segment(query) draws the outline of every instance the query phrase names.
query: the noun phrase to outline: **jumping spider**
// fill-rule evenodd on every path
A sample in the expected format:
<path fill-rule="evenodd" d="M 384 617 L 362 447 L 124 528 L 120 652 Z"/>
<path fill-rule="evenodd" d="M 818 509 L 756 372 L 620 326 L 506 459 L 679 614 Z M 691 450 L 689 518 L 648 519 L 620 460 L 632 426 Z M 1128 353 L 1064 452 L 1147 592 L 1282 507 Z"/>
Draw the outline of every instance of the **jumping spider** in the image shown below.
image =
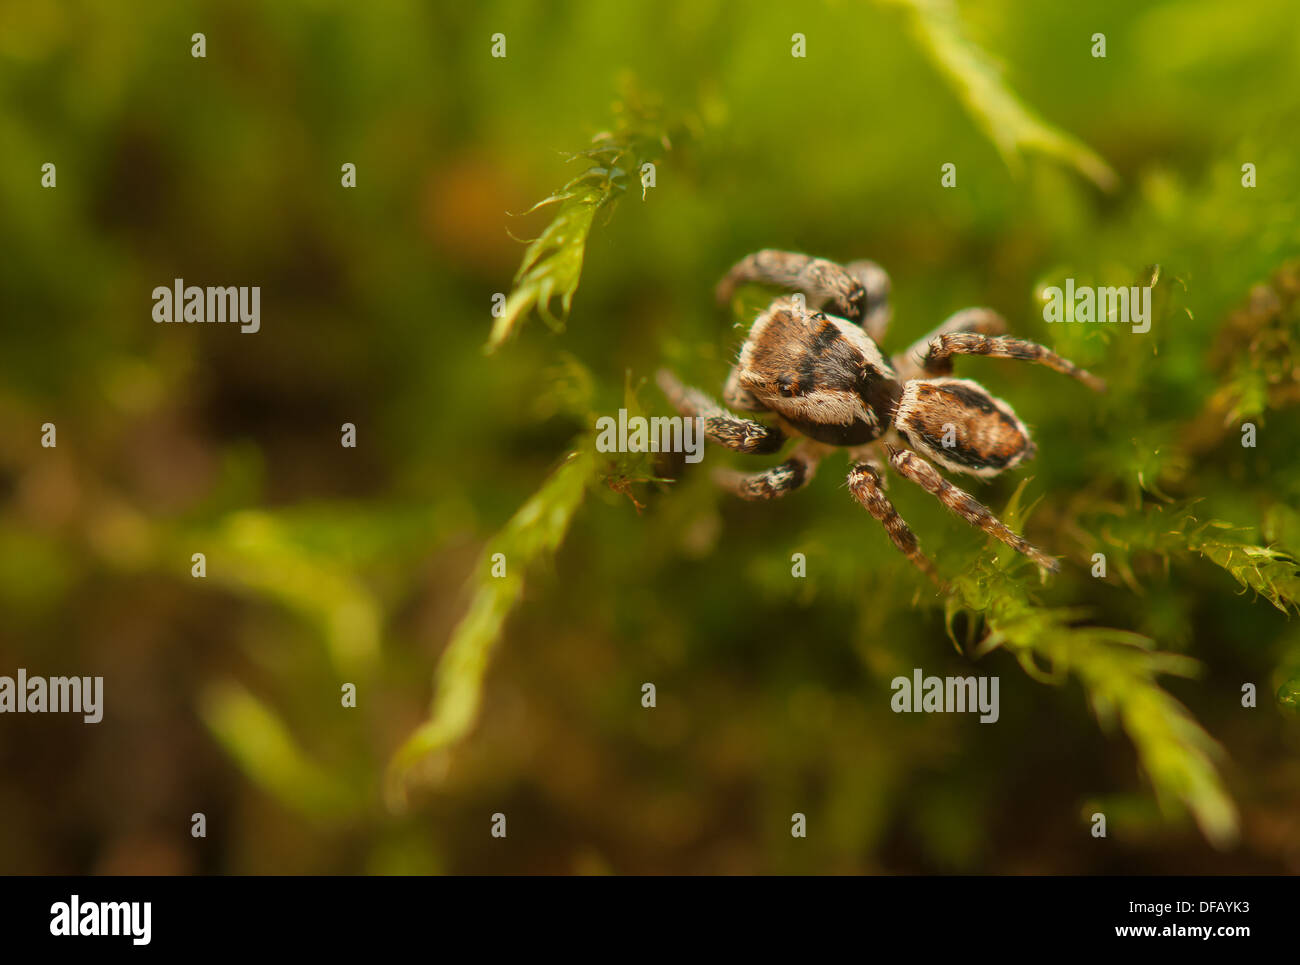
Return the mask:
<path fill-rule="evenodd" d="M 843 265 L 797 253 L 764 249 L 736 264 L 717 287 L 719 301 L 726 304 L 739 284 L 760 283 L 800 293 L 776 298 L 755 320 L 725 386 L 724 400 L 732 409 L 772 414 L 776 427 L 738 417 L 663 369 L 657 374 L 660 387 L 682 415 L 702 418 L 706 439 L 743 453 L 775 453 L 791 434 L 801 438 L 784 463 L 759 473 L 717 472 L 719 484 L 746 500 L 767 500 L 800 488 L 811 479 L 819 461 L 836 447 L 847 447 L 854 463 L 847 478 L 850 493 L 883 526 L 895 546 L 934 581 L 942 585 L 914 535 L 884 493 L 882 448 L 892 469 L 930 493 L 956 515 L 1007 544 L 1049 571 L 1057 571 L 1059 563 L 1013 532 L 977 500 L 942 477 L 934 466 L 987 479 L 1013 468 L 1036 454 L 1027 429 L 1009 406 L 973 381 L 951 377 L 953 355 L 981 355 L 1040 363 L 1102 391 L 1105 383 L 1040 344 L 1005 336 L 1006 320 L 988 308 L 961 310 L 903 352 L 887 361 L 878 345 L 891 318 L 888 275 L 872 261 Z"/>

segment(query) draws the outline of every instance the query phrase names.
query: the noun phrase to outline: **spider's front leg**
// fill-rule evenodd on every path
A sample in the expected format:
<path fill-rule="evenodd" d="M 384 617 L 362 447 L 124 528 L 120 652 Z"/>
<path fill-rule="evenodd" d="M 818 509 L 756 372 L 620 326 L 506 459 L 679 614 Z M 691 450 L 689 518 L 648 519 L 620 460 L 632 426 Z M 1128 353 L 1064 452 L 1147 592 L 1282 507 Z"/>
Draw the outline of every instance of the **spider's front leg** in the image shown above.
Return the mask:
<path fill-rule="evenodd" d="M 743 473 L 727 469 L 719 469 L 714 472 L 714 479 L 724 489 L 745 500 L 760 501 L 776 498 L 803 487 L 811 480 L 819 461 L 831 448 L 805 439 L 791 451 L 790 458 L 783 463 L 765 471 L 753 473 Z"/>
<path fill-rule="evenodd" d="M 798 253 L 767 249 L 749 256 L 734 266 L 717 286 L 716 294 L 720 304 L 728 304 L 738 286 L 747 283 L 764 284 L 803 294 L 810 310 L 822 308 L 832 314 L 864 325 L 873 338 L 877 337 L 872 327 L 882 334 L 889 317 L 889 280 L 883 269 L 871 262 L 861 261 L 846 267 L 831 261 Z"/>
<path fill-rule="evenodd" d="M 891 283 L 889 276 L 881 266 L 870 260 L 860 260 L 846 264 L 845 269 L 862 284 L 866 292 L 866 305 L 860 323 L 868 335 L 879 344 L 883 341 L 892 317 L 892 305 L 890 301 Z"/>
<path fill-rule="evenodd" d="M 932 494 L 948 509 L 969 524 L 980 529 L 1028 557 L 1038 565 L 1052 572 L 1059 571 L 1059 561 L 1045 554 L 1006 526 L 985 506 L 968 493 L 944 479 L 932 465 L 917 453 L 890 445 L 888 449 L 890 465 L 898 473 Z"/>
<path fill-rule="evenodd" d="M 932 581 L 941 589 L 945 588 L 932 563 L 921 551 L 916 536 L 907 524 L 899 515 L 885 493 L 883 477 L 877 466 L 867 463 L 860 463 L 853 466 L 848 475 L 849 490 L 854 497 L 883 527 L 896 548 L 905 555 Z"/>
<path fill-rule="evenodd" d="M 702 418 L 705 437 L 715 443 L 739 452 L 764 454 L 778 451 L 785 442 L 785 435 L 780 429 L 736 416 L 720 406 L 700 390 L 685 386 L 669 371 L 662 369 L 656 373 L 658 384 L 673 406 L 684 416 Z"/>

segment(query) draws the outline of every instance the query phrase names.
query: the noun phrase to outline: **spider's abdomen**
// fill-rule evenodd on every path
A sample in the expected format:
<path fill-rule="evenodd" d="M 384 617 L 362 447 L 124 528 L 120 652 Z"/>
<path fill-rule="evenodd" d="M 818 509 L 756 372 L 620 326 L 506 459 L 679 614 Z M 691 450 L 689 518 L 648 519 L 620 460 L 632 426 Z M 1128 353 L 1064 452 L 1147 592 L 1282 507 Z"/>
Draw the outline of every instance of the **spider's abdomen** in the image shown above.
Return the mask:
<path fill-rule="evenodd" d="M 1035 455 L 1035 447 L 1026 428 L 1009 406 L 972 381 L 952 378 L 940 378 L 929 380 L 912 380 L 905 384 L 894 421 L 895 426 L 909 443 L 924 455 L 950 470 L 986 477 L 993 476 Z"/>

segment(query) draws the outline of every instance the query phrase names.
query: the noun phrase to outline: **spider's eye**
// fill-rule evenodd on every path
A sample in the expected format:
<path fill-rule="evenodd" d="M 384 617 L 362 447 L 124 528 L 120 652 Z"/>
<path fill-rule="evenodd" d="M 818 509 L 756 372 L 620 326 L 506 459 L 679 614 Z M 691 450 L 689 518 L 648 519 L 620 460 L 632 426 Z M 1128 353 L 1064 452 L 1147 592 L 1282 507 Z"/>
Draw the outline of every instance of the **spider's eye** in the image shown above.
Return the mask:
<path fill-rule="evenodd" d="M 789 376 L 782 376 L 778 381 L 778 390 L 781 396 L 788 398 L 795 396 L 798 392 L 798 386 L 796 381 Z"/>

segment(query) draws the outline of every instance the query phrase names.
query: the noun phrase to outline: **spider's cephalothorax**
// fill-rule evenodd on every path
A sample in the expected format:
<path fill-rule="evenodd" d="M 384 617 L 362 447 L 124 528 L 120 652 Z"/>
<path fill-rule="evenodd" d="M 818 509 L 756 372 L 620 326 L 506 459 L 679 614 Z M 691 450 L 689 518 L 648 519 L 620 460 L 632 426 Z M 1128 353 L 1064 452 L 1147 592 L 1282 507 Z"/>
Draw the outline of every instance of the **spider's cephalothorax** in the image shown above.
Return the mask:
<path fill-rule="evenodd" d="M 835 447 L 848 447 L 855 463 L 848 476 L 850 492 L 886 529 L 894 544 L 933 579 L 936 572 L 884 493 L 882 462 L 934 495 L 953 512 L 1051 570 L 1058 564 L 1005 526 L 984 505 L 942 477 L 931 462 L 947 470 L 988 478 L 1016 466 L 1036 453 L 1027 429 L 1010 407 L 973 381 L 951 377 L 953 355 L 981 355 L 1038 362 L 1101 390 L 1102 381 L 1038 344 L 1005 336 L 1005 320 L 991 309 L 963 309 L 901 354 L 887 360 L 878 346 L 890 319 L 888 275 L 871 261 L 843 265 L 799 254 L 768 250 L 750 256 L 734 267 L 718 287 L 719 299 L 727 302 L 737 286 L 753 281 L 798 292 L 797 297 L 779 297 L 755 320 L 726 385 L 723 398 L 731 408 L 775 416 L 776 426 L 739 418 L 663 370 L 658 374 L 661 387 L 683 415 L 702 417 L 708 439 L 743 453 L 777 452 L 789 435 L 803 437 L 786 462 L 759 474 L 720 472 L 718 481 L 744 499 L 770 499 L 800 487 L 811 478 L 820 459 Z"/>

